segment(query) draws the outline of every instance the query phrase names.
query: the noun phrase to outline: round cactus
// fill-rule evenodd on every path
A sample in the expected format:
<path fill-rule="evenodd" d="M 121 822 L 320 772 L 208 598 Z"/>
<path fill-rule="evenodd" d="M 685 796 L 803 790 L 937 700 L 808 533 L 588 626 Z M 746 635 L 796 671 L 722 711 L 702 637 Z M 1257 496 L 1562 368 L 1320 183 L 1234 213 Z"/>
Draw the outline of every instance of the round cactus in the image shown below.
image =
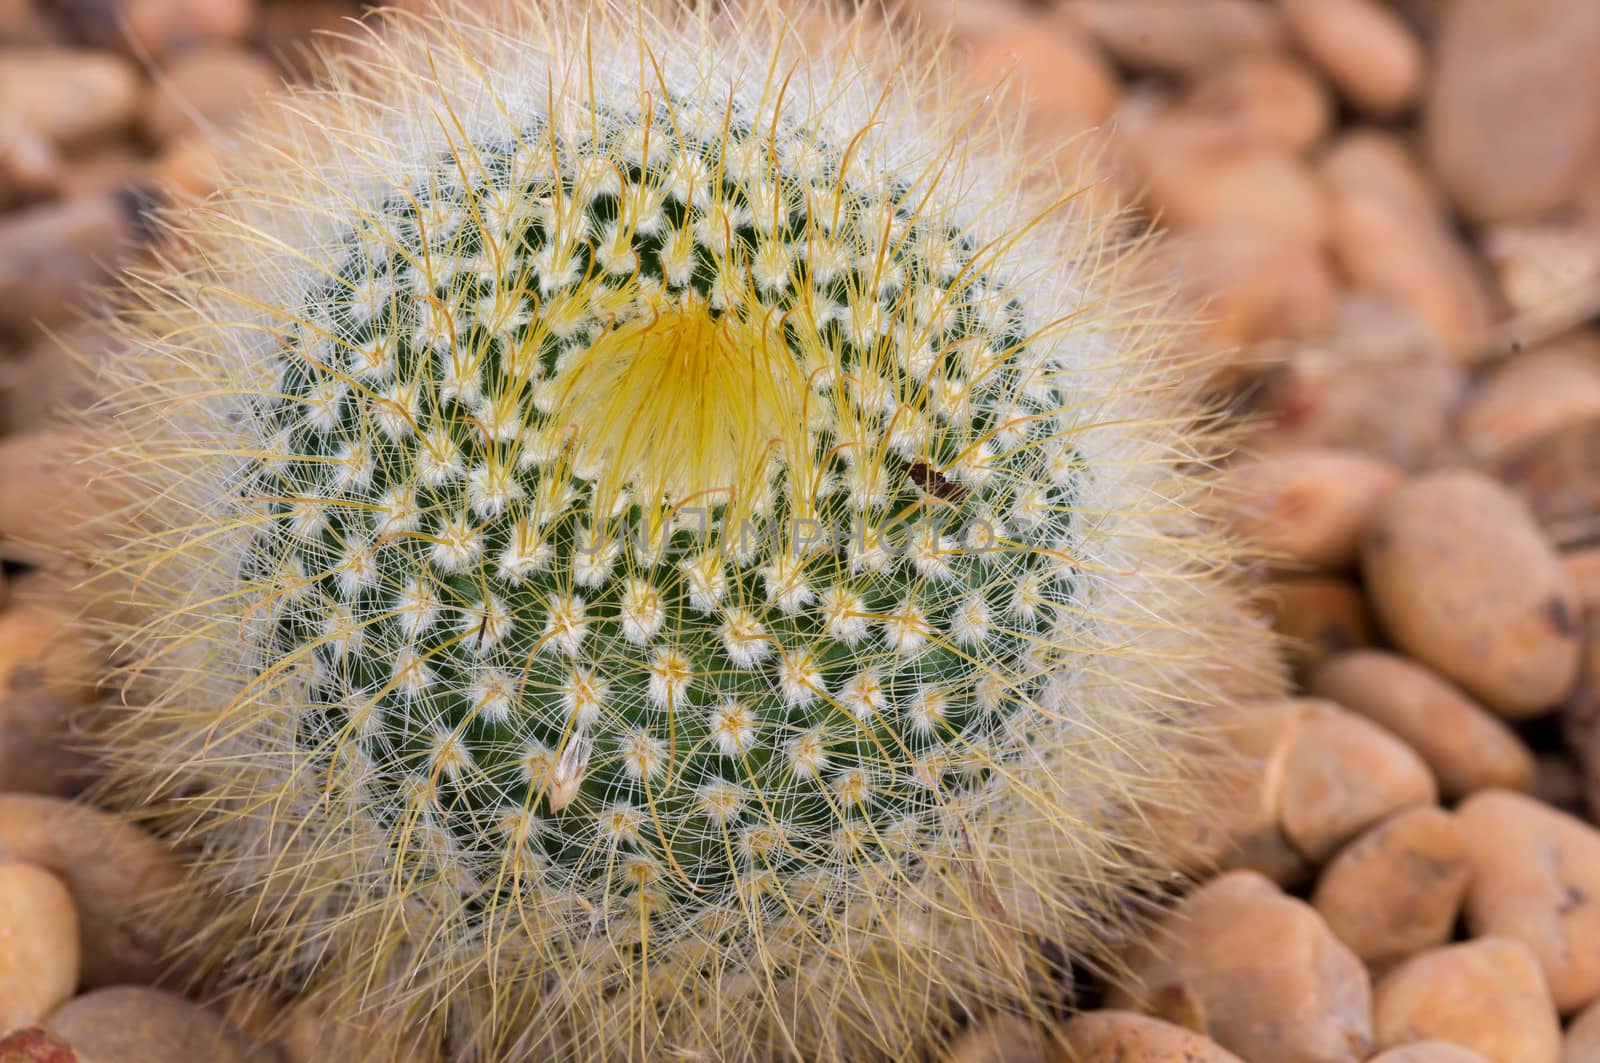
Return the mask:
<path fill-rule="evenodd" d="M 236 166 L 234 190 L 174 217 L 184 250 L 140 282 L 124 317 L 137 341 L 94 416 L 105 479 L 129 489 L 102 570 L 130 668 L 103 744 L 117 771 L 101 793 L 182 839 L 213 909 L 197 951 L 212 978 L 264 982 L 380 1019 L 375 1054 L 420 1032 L 462 1058 L 902 1056 L 983 1006 L 1025 1009 L 1064 955 L 1089 951 L 1125 909 L 1128 886 L 1161 864 L 1152 822 L 1183 801 L 1183 728 L 1232 648 L 1223 550 L 1187 512 L 1203 443 L 1110 230 L 1029 170 L 991 114 L 961 108 L 935 58 L 858 45 L 868 21 L 847 21 L 813 44 L 772 9 L 702 15 L 645 7 L 551 16 L 529 4 L 390 17 L 321 91 L 292 97 Z"/>

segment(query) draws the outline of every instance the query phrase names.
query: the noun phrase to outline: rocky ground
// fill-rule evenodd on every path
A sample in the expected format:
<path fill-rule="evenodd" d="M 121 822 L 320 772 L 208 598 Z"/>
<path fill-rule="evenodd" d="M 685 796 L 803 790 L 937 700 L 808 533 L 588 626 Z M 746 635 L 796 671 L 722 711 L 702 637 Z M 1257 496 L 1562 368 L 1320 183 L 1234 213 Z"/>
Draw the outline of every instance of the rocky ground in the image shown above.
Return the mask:
<path fill-rule="evenodd" d="M 1600 1055 L 1600 436 L 1600 5 L 1587 0 L 921 0 L 909 8 L 927 26 L 951 24 L 967 70 L 979 84 L 1010 70 L 1029 103 L 1028 136 L 1101 176 L 1095 195 L 1134 206 L 1168 233 L 1147 268 L 1152 281 L 1174 284 L 1208 316 L 1189 341 L 1218 352 L 1209 385 L 1249 427 L 1248 450 L 1225 471 L 1227 517 L 1281 560 L 1261 567 L 1265 619 L 1286 635 L 1297 697 L 1243 707 L 1227 733 L 1245 765 L 1225 803 L 1230 828 L 1215 871 L 1170 914 L 1153 949 L 1128 957 L 1135 979 L 1054 1032 L 1001 1023 L 973 1029 L 953 1053 L 964 1062 L 1079 1058 L 1094 1063 L 1598 1063 Z M 132 914 L 138 897 L 174 881 L 173 859 L 146 836 L 71 802 L 81 767 L 60 732 L 70 707 L 93 698 L 100 665 L 77 646 L 26 545 L 62 532 L 41 519 L 63 493 L 48 410 L 64 397 L 66 350 L 92 360 L 107 346 L 95 329 L 75 323 L 97 282 L 152 250 L 144 212 L 176 186 L 199 193 L 239 111 L 283 78 L 304 76 L 303 43 L 359 6 L 331 0 L 0 0 L 0 536 L 10 563 L 0 634 L 0 1030 L 0 1060 L 319 1060 L 351 1054 L 318 1014 L 289 1002 L 207 1008 L 157 988 L 154 949 Z M 251 1035 L 277 1013 L 274 1043 Z"/>

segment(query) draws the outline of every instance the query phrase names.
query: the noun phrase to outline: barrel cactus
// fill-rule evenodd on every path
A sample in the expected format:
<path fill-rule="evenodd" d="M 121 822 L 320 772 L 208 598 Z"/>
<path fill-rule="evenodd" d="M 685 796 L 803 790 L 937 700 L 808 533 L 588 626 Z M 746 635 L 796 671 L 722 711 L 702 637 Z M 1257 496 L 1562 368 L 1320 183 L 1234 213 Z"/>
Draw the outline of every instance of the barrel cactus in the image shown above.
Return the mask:
<path fill-rule="evenodd" d="M 134 281 L 122 315 L 132 349 L 108 369 L 94 424 L 102 484 L 123 490 L 94 586 L 127 675 L 98 736 L 113 771 L 100 796 L 154 823 L 183 846 L 210 914 L 187 960 L 214 983 L 276 986 L 375 1021 L 362 1047 L 380 1058 L 419 1035 L 459 1058 L 857 1058 L 913 1056 L 980 1010 L 1042 1007 L 1069 956 L 1093 956 L 1162 858 L 1160 824 L 1188 802 L 1186 728 L 1237 644 L 1225 609 L 1227 552 L 1190 513 L 1206 448 L 1147 299 L 1130 290 L 1118 231 L 1028 166 L 1003 108 L 962 103 L 938 56 L 868 38 L 869 18 L 790 21 L 776 8 L 702 11 L 647 4 L 551 12 L 529 0 L 393 15 L 332 65 L 328 87 L 287 98 L 234 165 L 230 190 L 172 216 L 171 259 Z"/>

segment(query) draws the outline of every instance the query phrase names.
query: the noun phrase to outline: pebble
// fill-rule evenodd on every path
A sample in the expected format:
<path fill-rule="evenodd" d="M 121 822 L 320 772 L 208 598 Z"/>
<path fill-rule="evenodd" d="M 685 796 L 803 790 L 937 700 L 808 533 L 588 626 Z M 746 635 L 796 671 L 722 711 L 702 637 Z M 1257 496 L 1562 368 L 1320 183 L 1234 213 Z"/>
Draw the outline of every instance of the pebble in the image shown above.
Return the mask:
<path fill-rule="evenodd" d="M 61 877 L 73 896 L 82 930 L 81 981 L 90 987 L 126 982 L 155 983 L 164 972 L 163 960 L 176 932 L 146 910 L 160 897 L 177 888 L 183 876 L 179 863 L 167 849 L 136 828 L 107 813 L 60 799 L 33 795 L 0 793 L 0 858 L 32 863 Z M 203 917 L 198 908 L 184 915 L 197 921 Z"/>
<path fill-rule="evenodd" d="M 1433 805 L 1437 800 L 1437 787 L 1423 760 L 1403 742 L 1369 720 L 1324 701 L 1303 698 L 1301 716 L 1286 769 L 1280 819 L 1287 838 L 1313 863 L 1322 863 L 1352 837 L 1396 811 L 1414 805 Z"/>
<path fill-rule="evenodd" d="M 1471 344 L 1481 338 L 1491 323 L 1491 305 L 1485 285 L 1464 243 L 1456 236 L 1410 151 L 1394 136 L 1369 130 L 1345 134 L 1323 155 L 1318 168 L 1328 193 L 1334 258 L 1353 285 L 1390 294 L 1430 324 L 1440 339 L 1454 349 L 1477 352 Z"/>
<path fill-rule="evenodd" d="M 1428 1040 L 1396 1047 L 1373 1057 L 1368 1063 L 1487 1063 L 1482 1055 L 1465 1048 L 1443 1041 Z"/>
<path fill-rule="evenodd" d="M 1405 22 L 1392 11 L 1370 0 L 1279 0 L 1285 22 L 1294 41 L 1320 67 L 1346 100 L 1359 110 L 1378 118 L 1391 117 L 1410 108 L 1418 99 L 1424 84 L 1424 56 L 1422 46 Z"/>
<path fill-rule="evenodd" d="M 1558 545 L 1584 545 L 1600 538 L 1600 418 L 1592 418 L 1547 432 L 1497 462 L 1493 472 L 1527 502 L 1541 526 Z"/>
<path fill-rule="evenodd" d="M 114 496 L 108 484 L 98 487 L 85 483 L 84 467 L 74 464 L 75 456 L 83 453 L 84 440 L 71 429 L 56 428 L 0 438 L 0 554 L 8 559 L 48 567 L 59 562 L 64 550 L 84 546 L 92 530 L 92 516 Z"/>
<path fill-rule="evenodd" d="M 1261 598 L 1273 628 L 1285 641 L 1283 651 L 1297 675 L 1304 675 L 1329 657 L 1373 642 L 1372 626 L 1365 599 L 1358 588 L 1348 580 L 1335 577 L 1304 577 L 1277 580 L 1261 587 Z"/>
<path fill-rule="evenodd" d="M 84 784 L 92 763 L 86 755 L 72 748 L 68 735 L 74 709 L 70 702 L 44 689 L 0 695 L 0 791 L 30 793 L 64 797 L 77 793 Z"/>
<path fill-rule="evenodd" d="M 1196 75 L 1232 58 L 1276 51 L 1284 38 L 1280 18 L 1272 6 L 1249 0 L 1185 0 L 1180 4 L 1165 0 L 1065 0 L 1059 8 L 1071 23 L 1088 32 L 1121 63 L 1139 72 L 1186 75 Z"/>
<path fill-rule="evenodd" d="M 1303 345 L 1262 381 L 1255 408 L 1266 424 L 1249 439 L 1252 450 L 1276 450 L 1292 447 L 1333 447 L 1351 449 L 1379 456 L 1408 471 L 1425 467 L 1449 453 L 1453 415 L 1465 386 L 1463 371 L 1437 344 L 1430 331 L 1412 313 L 1386 297 L 1366 293 L 1335 304 L 1335 335 Z M 1389 332 L 1374 335 L 1368 317 Z"/>
<path fill-rule="evenodd" d="M 1581 549 L 1573 550 L 1564 554 L 1562 559 L 1570 581 L 1576 590 L 1581 608 L 1587 612 L 1600 611 L 1600 545 Z"/>
<path fill-rule="evenodd" d="M 1366 831 L 1337 854 L 1321 874 L 1310 900 L 1333 932 L 1368 966 L 1378 970 L 1449 941 L 1467 889 L 1470 874 L 1465 843 L 1456 817 L 1441 808 L 1425 806 L 1401 810 Z"/>
<path fill-rule="evenodd" d="M 1484 222 L 1530 217 L 1573 201 L 1600 139 L 1600 7 L 1591 0 L 1457 0 L 1443 9 L 1435 47 L 1436 68 L 1426 104 L 1424 139 L 1433 168 L 1458 207 L 1472 220 Z"/>
<path fill-rule="evenodd" d="M 0 1000 L 0 1032 L 38 1022 L 72 995 L 79 977 L 79 925 L 71 895 L 57 877 L 27 863 L 0 861 Z"/>
<path fill-rule="evenodd" d="M 1130 157 L 1142 180 L 1145 207 L 1166 225 L 1178 229 L 1209 224 L 1232 224 L 1253 227 L 1273 236 L 1318 248 L 1328 236 L 1328 207 L 1323 190 L 1307 164 L 1294 155 L 1266 141 L 1193 118 L 1177 108 L 1124 128 Z"/>
<path fill-rule="evenodd" d="M 58 149 L 41 135 L 18 120 L 0 116 L 0 208 L 49 195 L 59 186 L 64 176 L 63 163 Z"/>
<path fill-rule="evenodd" d="M 56 322 L 78 315 L 84 295 L 106 280 L 109 270 L 115 269 L 128 251 L 147 235 L 144 212 L 152 201 L 147 193 L 125 188 L 116 192 L 40 204 L 0 217 L 0 326 L 23 332 L 33 329 L 35 321 Z"/>
<path fill-rule="evenodd" d="M 1367 595 L 1385 631 L 1399 648 L 1458 684 L 1502 717 L 1521 718 L 1541 713 L 1557 705 L 1573 688 L 1578 668 L 1578 615 L 1576 598 L 1559 558 L 1522 502 L 1495 481 L 1471 471 L 1441 471 L 1411 480 L 1387 496 L 1370 523 L 1362 552 Z"/>
<path fill-rule="evenodd" d="M 1566 1031 L 1562 1063 L 1593 1063 L 1600 1058 L 1600 1002 L 1596 1002 L 1575 1017 L 1569 1024 Z"/>
<path fill-rule="evenodd" d="M 256 17 L 256 0 L 75 0 L 63 10 L 77 36 L 104 47 L 120 48 L 135 56 L 146 54 L 161 58 L 213 42 L 242 40 L 252 31 Z"/>
<path fill-rule="evenodd" d="M 1384 459 L 1354 451 L 1327 448 L 1287 450 L 1234 463 L 1223 476 L 1220 499 L 1226 525 L 1235 535 L 1266 553 L 1271 560 L 1285 562 L 1294 567 L 1330 572 L 1349 571 L 1358 560 L 1361 532 L 1379 501 L 1403 480 L 1402 472 Z"/>
<path fill-rule="evenodd" d="M 1364 966 L 1331 933 L 1312 907 L 1286 895 L 1264 877 L 1249 871 L 1232 871 L 1219 876 L 1187 897 L 1163 920 L 1155 943 L 1132 955 L 1129 988 L 1112 990 L 1109 1006 L 1147 1011 L 1162 998 L 1178 994 L 1193 1003 L 1199 1031 L 1244 1060 L 1271 1060 L 1275 1063 L 1357 1063 L 1373 1050 L 1370 982 Z"/>
<path fill-rule="evenodd" d="M 1324 255 L 1301 240 L 1281 238 L 1252 225 L 1222 222 L 1196 225 L 1164 235 L 1141 265 L 1143 276 L 1169 290 L 1201 319 L 1196 325 L 1203 346 L 1222 353 L 1217 372 L 1249 367 L 1249 346 L 1263 341 L 1288 337 L 1309 337 L 1323 330 L 1331 321 L 1336 287 Z"/>
<path fill-rule="evenodd" d="M 83 703 L 94 698 L 104 659 L 63 603 L 44 600 L 18 600 L 7 605 L 0 612 L 0 696 L 22 693 L 44 692 L 66 700 Z"/>
<path fill-rule="evenodd" d="M 1065 1025 L 1065 1039 L 1073 1051 L 1075 1063 L 1242 1063 L 1239 1058 L 1202 1035 L 1173 1024 L 1129 1011 L 1099 1010 L 1077 1015 Z"/>
<path fill-rule="evenodd" d="M 175 58 L 163 70 L 147 95 L 140 121 L 144 134 L 159 147 L 167 147 L 185 135 L 196 132 L 216 136 L 229 128 L 239 116 L 283 89 L 283 78 L 277 69 L 255 51 L 236 46 L 220 45 L 191 50 Z"/>
<path fill-rule="evenodd" d="M 15 358 L 0 360 L 0 425 L 6 433 L 13 434 L 57 426 L 68 403 L 79 403 L 75 408 L 83 408 L 91 399 L 92 393 L 87 374 L 74 371 L 77 366 L 99 366 L 115 343 L 98 326 L 66 327 L 52 336 L 43 337 L 30 344 Z"/>
<path fill-rule="evenodd" d="M 1406 742 L 1429 766 L 1445 799 L 1454 801 L 1474 791 L 1492 787 L 1526 790 L 1533 784 L 1534 760 L 1528 748 L 1508 726 L 1429 669 L 1401 655 L 1379 650 L 1355 650 L 1326 660 L 1309 678 L 1308 693 L 1339 704 L 1373 721 Z"/>
<path fill-rule="evenodd" d="M 1490 369 L 1463 406 L 1458 419 L 1458 433 L 1468 454 L 1478 462 L 1491 463 L 1556 430 L 1600 417 L 1600 334 L 1586 328 L 1527 350 Z"/>
<path fill-rule="evenodd" d="M 1480 241 L 1480 251 L 1496 275 L 1502 296 L 1513 313 L 1544 319 L 1558 315 L 1573 320 L 1589 317 L 1596 283 L 1600 281 L 1600 219 L 1567 216 L 1530 223 L 1503 223 L 1485 230 Z"/>
<path fill-rule="evenodd" d="M 1537 962 L 1522 944 L 1505 938 L 1489 937 L 1428 951 L 1405 962 L 1379 980 L 1374 993 L 1374 1018 L 1378 1044 L 1386 1049 L 1416 1041 L 1441 1040 L 1475 1051 L 1490 1063 L 1560 1063 L 1561 1027 Z"/>
<path fill-rule="evenodd" d="M 305 995 L 290 1002 L 281 1015 L 282 1022 L 273 1028 L 274 1042 L 283 1063 L 323 1063 L 327 1060 L 361 1059 L 364 1053 L 379 1056 L 386 1063 L 441 1063 L 440 1050 L 427 1041 L 425 1032 L 408 1036 L 369 1016 L 335 1016 L 344 1010 Z M 1004 1041 L 1003 1033 L 1008 1029 L 1015 1034 L 1017 1019 L 1011 1016 L 996 1017 L 996 1043 L 1003 1047 L 1017 1043 Z M 1044 1041 L 1035 1027 L 1028 1027 L 1038 1044 Z M 1059 1038 L 1058 1033 L 1045 1048 L 1054 1048 Z M 1017 1063 L 1034 1063 L 1030 1057 L 1021 1056 Z M 248 1031 L 254 1028 L 233 1020 Z M 1063 1062 L 1047 1057 L 1050 1063 Z M 953 1057 L 948 1063 L 958 1063 Z"/>
<path fill-rule="evenodd" d="M 1245 700 L 1210 712 L 1204 730 L 1215 738 L 1224 754 L 1218 758 L 1213 814 L 1204 816 L 1184 815 L 1178 827 L 1188 829 L 1192 839 L 1187 865 L 1208 870 L 1217 867 L 1253 870 L 1288 888 L 1309 878 L 1310 867 L 1302 856 L 1290 845 L 1279 824 L 1284 776 L 1301 714 L 1301 704 L 1293 699 L 1278 698 L 1266 700 Z"/>
<path fill-rule="evenodd" d="M 114 53 L 83 50 L 0 47 L 0 127 L 12 119 L 57 146 L 76 146 L 108 135 L 131 124 L 139 105 L 144 87 L 137 67 L 130 59 Z"/>
<path fill-rule="evenodd" d="M 1322 81 L 1303 62 L 1284 54 L 1263 54 L 1243 57 L 1211 70 L 1201 77 L 1181 100 L 1182 112 L 1232 128 L 1294 154 L 1304 153 L 1324 138 L 1332 122 L 1332 103 Z"/>
<path fill-rule="evenodd" d="M 1065 1063 L 1056 1045 L 1050 1043 L 1035 1024 L 1013 1014 L 987 1017 L 956 1038 L 948 1050 L 947 1063 Z"/>
<path fill-rule="evenodd" d="M 1467 922 L 1474 934 L 1503 936 L 1521 942 L 1538 959 L 1557 1009 L 1569 1015 L 1600 996 L 1600 833 L 1593 826 L 1526 796 L 1505 791 L 1485 791 L 1466 800 L 1458 809 L 1473 873 L 1466 901 Z"/>
<path fill-rule="evenodd" d="M 119 985 L 95 990 L 72 999 L 45 1019 L 44 1026 L 70 1044 L 85 1063 L 173 1063 L 180 1060 L 210 1063 L 279 1063 L 280 1056 L 272 1048 L 258 1045 L 236 1028 L 208 1010 L 165 990 L 133 985 Z"/>

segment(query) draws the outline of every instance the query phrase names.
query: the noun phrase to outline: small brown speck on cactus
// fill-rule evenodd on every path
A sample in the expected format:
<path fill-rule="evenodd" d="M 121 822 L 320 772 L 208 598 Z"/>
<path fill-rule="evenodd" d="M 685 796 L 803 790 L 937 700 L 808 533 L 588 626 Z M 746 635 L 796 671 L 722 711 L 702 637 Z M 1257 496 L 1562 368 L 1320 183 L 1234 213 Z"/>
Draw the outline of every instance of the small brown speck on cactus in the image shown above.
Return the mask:
<path fill-rule="evenodd" d="M 169 835 L 193 863 L 183 903 L 214 911 L 184 958 L 201 978 L 310 995 L 332 1014 L 370 1018 L 374 1059 L 419 1036 L 461 1059 L 913 1059 L 980 1010 L 1036 1011 L 1067 955 L 1095 961 L 1169 856 L 1158 824 L 1205 803 L 1188 767 L 1192 722 L 1243 650 L 1231 607 L 1230 550 L 1191 513 L 1216 444 L 1186 396 L 1156 298 L 1128 287 L 1130 241 L 1021 153 L 1007 108 L 958 94 L 939 55 L 897 44 L 866 14 L 805 37 L 774 7 L 690 11 L 651 2 L 563 7 L 495 0 L 382 18 L 362 47 L 331 63 L 328 87 L 287 97 L 233 164 L 229 191 L 171 213 L 171 260 L 132 281 L 121 317 L 132 349 L 104 373 L 93 464 L 129 501 L 110 517 L 96 609 L 127 666 L 119 703 L 96 736 L 114 772 L 98 796 Z"/>

